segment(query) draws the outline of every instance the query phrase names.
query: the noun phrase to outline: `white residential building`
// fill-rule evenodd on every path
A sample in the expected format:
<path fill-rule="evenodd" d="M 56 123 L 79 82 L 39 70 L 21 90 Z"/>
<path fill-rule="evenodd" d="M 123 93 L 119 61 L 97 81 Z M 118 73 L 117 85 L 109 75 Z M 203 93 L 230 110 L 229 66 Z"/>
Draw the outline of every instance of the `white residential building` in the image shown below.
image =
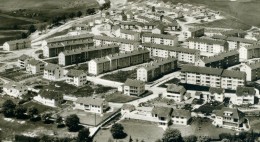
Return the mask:
<path fill-rule="evenodd" d="M 143 48 L 148 49 L 150 52 L 150 56 L 153 57 L 159 57 L 163 58 L 174 57 L 179 61 L 181 61 L 189 63 L 194 63 L 199 59 L 200 55 L 200 54 L 199 50 L 194 49 L 190 49 L 181 47 L 171 46 L 156 44 L 146 43 L 144 43 L 142 44 Z"/>
<path fill-rule="evenodd" d="M 43 72 L 45 63 L 41 61 L 33 59 L 32 59 L 28 61 L 26 68 L 26 72 L 30 73 L 31 74 L 35 74 L 42 73 Z"/>
<path fill-rule="evenodd" d="M 142 81 L 131 79 L 128 78 L 124 84 L 123 85 L 123 93 L 127 95 L 131 95 L 138 96 L 142 95 L 145 91 L 145 83 Z"/>
<path fill-rule="evenodd" d="M 225 70 L 217 68 L 204 67 L 200 67 L 188 65 L 184 65 L 181 70 L 181 83 L 185 83 L 190 84 L 202 86 L 214 87 L 226 89 L 237 90 L 235 89 L 239 86 L 244 86 L 246 81 L 246 74 L 247 73 L 233 70 Z"/>
<path fill-rule="evenodd" d="M 242 66 L 240 67 L 240 71 L 242 71 L 246 73 L 246 80 L 249 81 L 254 81 L 260 78 L 260 62 L 257 62 L 253 63 L 242 63 Z"/>
<path fill-rule="evenodd" d="M 70 69 L 66 75 L 66 83 L 74 85 L 78 87 L 85 85 L 87 82 L 87 74 L 82 70 L 77 70 L 71 69 L 71 71 Z"/>
<path fill-rule="evenodd" d="M 22 69 L 25 69 L 27 67 L 28 61 L 32 59 L 33 58 L 27 55 L 24 54 L 22 55 L 18 58 L 18 67 Z"/>
<path fill-rule="evenodd" d="M 28 93 L 27 87 L 25 85 L 15 82 L 10 82 L 3 85 L 3 92 L 8 95 L 12 97 L 18 98 L 22 98 L 22 96 Z"/>
<path fill-rule="evenodd" d="M 28 39 L 19 39 L 21 40 L 16 40 L 5 42 L 3 45 L 3 50 L 7 51 L 11 51 L 24 49 L 27 48 L 31 48 L 31 41 Z"/>
<path fill-rule="evenodd" d="M 186 94 L 186 90 L 183 86 L 179 86 L 175 84 L 169 84 L 167 87 L 167 91 L 164 96 L 169 99 L 171 99 L 175 101 L 176 102 L 180 102 L 184 100 L 184 95 Z"/>
<path fill-rule="evenodd" d="M 59 106 L 63 99 L 63 94 L 62 96 L 61 92 L 52 91 L 46 90 L 42 90 L 38 95 L 33 98 L 36 101 L 46 106 L 53 107 L 55 107 Z"/>
<path fill-rule="evenodd" d="M 240 61 L 245 61 L 249 59 L 255 58 L 259 58 L 260 56 L 260 45 L 256 44 L 253 45 L 240 47 L 238 51 L 239 51 L 239 55 Z"/>
<path fill-rule="evenodd" d="M 228 94 L 230 95 L 226 97 L 230 97 L 230 103 L 234 104 L 235 105 L 251 105 L 255 104 L 255 100 L 256 92 L 255 88 L 251 87 L 245 87 L 239 86 L 238 88 L 237 86 L 236 93 L 234 94 Z"/>
<path fill-rule="evenodd" d="M 210 95 L 209 99 L 208 97 L 209 101 L 214 100 L 222 103 L 225 97 L 224 94 L 225 90 L 221 88 L 210 87 L 209 91 Z"/>
<path fill-rule="evenodd" d="M 148 33 L 143 33 L 142 36 L 142 43 L 146 43 L 159 44 L 163 45 L 176 46 L 178 45 L 178 37 L 173 35 L 158 34 Z"/>
<path fill-rule="evenodd" d="M 191 49 L 196 49 L 202 51 L 200 52 L 213 53 L 220 53 L 226 51 L 228 51 L 228 43 L 224 41 L 214 40 L 209 39 L 195 38 L 189 38 L 187 41 L 189 42 L 189 46 L 187 46 Z"/>
<path fill-rule="evenodd" d="M 172 123 L 178 125 L 188 125 L 191 119 L 191 112 L 188 110 L 178 109 L 174 109 L 171 115 Z"/>
<path fill-rule="evenodd" d="M 44 71 L 43 78 L 47 79 L 48 80 L 56 81 L 61 79 L 64 78 L 64 69 L 59 66 L 59 65 L 49 63 L 45 66 Z"/>
<path fill-rule="evenodd" d="M 98 98 L 84 97 L 79 97 L 74 103 L 74 109 L 77 109 L 82 110 L 88 112 L 100 114 L 106 113 L 104 112 L 108 109 L 108 105 L 107 102 L 102 99 Z"/>
<path fill-rule="evenodd" d="M 252 45 L 258 41 L 246 39 L 245 38 L 233 37 L 228 37 L 227 40 L 229 48 L 229 50 L 240 49 L 238 48 L 245 47 L 251 45 Z"/>

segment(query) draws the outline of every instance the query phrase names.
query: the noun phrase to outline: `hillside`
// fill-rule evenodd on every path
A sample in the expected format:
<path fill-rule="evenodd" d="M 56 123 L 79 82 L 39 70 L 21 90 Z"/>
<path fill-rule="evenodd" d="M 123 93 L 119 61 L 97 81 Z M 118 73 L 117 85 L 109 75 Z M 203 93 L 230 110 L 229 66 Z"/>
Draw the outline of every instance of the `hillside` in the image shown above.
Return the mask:
<path fill-rule="evenodd" d="M 97 5 L 98 3 L 95 1 L 97 0 L 1 0 L 0 10 L 9 11 L 20 9 L 35 9 L 42 10 L 47 9 L 51 10 L 55 9 L 59 9 L 74 8 L 84 6 L 88 7 L 89 6 Z"/>

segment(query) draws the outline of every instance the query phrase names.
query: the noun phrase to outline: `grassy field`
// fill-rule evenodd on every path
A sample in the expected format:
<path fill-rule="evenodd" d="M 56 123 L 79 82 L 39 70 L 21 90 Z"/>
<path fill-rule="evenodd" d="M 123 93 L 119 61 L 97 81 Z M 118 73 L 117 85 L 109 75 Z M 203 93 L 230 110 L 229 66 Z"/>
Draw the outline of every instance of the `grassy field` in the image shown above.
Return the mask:
<path fill-rule="evenodd" d="M 119 71 L 114 73 L 108 74 L 105 75 L 100 78 L 113 81 L 121 82 L 123 83 L 128 79 L 126 78 L 136 79 L 137 76 L 136 71 L 137 70 L 131 70 L 127 71 Z"/>
<path fill-rule="evenodd" d="M 114 93 L 109 95 L 107 95 L 105 99 L 107 100 L 105 101 L 116 103 L 125 103 L 138 99 L 138 97 L 125 95 L 121 93 L 117 92 Z"/>
<path fill-rule="evenodd" d="M 13 28 L 14 25 L 24 25 L 31 24 L 31 22 L 26 21 L 13 18 L 9 18 L 1 16 L 0 17 L 0 21 L 1 21 L 0 25 L 0 29 L 5 28 Z"/>

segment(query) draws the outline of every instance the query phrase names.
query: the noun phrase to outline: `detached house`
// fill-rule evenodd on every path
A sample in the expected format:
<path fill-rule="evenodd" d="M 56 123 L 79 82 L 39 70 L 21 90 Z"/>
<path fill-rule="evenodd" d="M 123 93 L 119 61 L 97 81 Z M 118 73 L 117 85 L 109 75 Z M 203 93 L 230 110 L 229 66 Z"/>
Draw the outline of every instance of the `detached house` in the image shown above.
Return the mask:
<path fill-rule="evenodd" d="M 220 110 L 215 111 L 215 116 L 214 120 L 212 124 L 216 126 L 232 129 L 239 130 L 244 130 L 246 129 L 246 125 L 245 120 L 246 122 L 245 114 L 237 109 L 233 108 L 223 108 Z"/>
<path fill-rule="evenodd" d="M 207 99 L 212 100 L 214 100 L 219 102 L 223 102 L 224 98 L 225 98 L 224 94 L 225 90 L 221 88 L 210 87 L 209 91 L 210 95 L 211 96 Z"/>
<path fill-rule="evenodd" d="M 70 69 L 66 75 L 66 83 L 71 84 L 77 86 L 77 87 L 82 86 L 85 84 L 86 84 L 87 80 L 87 74 L 82 70 L 77 70 L 71 69 L 71 71 Z"/>
<path fill-rule="evenodd" d="M 28 61 L 28 63 L 26 67 L 26 72 L 31 73 L 29 74 L 33 74 L 42 73 L 44 69 L 45 63 L 41 61 L 33 59 L 32 59 Z"/>
<path fill-rule="evenodd" d="M 174 109 L 171 115 L 172 122 L 173 124 L 182 125 L 188 125 L 191 119 L 191 112 L 189 110 L 179 109 Z"/>
<path fill-rule="evenodd" d="M 33 58 L 27 55 L 24 54 L 22 55 L 18 58 L 18 67 L 22 69 L 26 68 L 28 63 L 28 61 L 32 59 Z"/>
<path fill-rule="evenodd" d="M 141 81 L 137 80 L 130 79 L 128 78 L 124 84 L 123 86 L 123 90 L 124 94 L 129 95 L 139 96 L 143 94 L 145 91 L 145 83 Z"/>
<path fill-rule="evenodd" d="M 163 107 L 155 106 L 152 110 L 152 117 L 155 118 L 160 126 L 166 126 L 166 128 L 169 124 L 171 120 L 171 114 L 173 110 L 172 108 L 167 107 Z"/>
<path fill-rule="evenodd" d="M 42 90 L 38 95 L 33 98 L 36 101 L 44 105 L 51 107 L 56 107 L 61 104 L 63 100 L 63 96 L 61 92 L 52 91 L 48 90 Z"/>
<path fill-rule="evenodd" d="M 104 112 L 108 109 L 108 105 L 107 102 L 102 99 L 98 98 L 84 97 L 79 97 L 74 103 L 74 109 L 77 109 L 82 110 L 88 112 L 100 114 L 106 113 Z"/>
<path fill-rule="evenodd" d="M 27 87 L 22 84 L 15 82 L 10 82 L 3 85 L 3 92 L 8 95 L 12 97 L 18 98 L 22 98 L 22 96 L 28 93 Z"/>
<path fill-rule="evenodd" d="M 255 88 L 251 87 L 245 87 L 239 86 L 238 88 L 237 86 L 236 93 L 230 97 L 230 101 L 232 104 L 239 105 L 249 104 L 251 105 L 255 103 L 255 98 L 256 92 Z"/>
<path fill-rule="evenodd" d="M 169 99 L 171 99 L 177 102 L 179 102 L 183 101 L 184 97 L 185 93 L 186 95 L 186 90 L 183 86 L 179 86 L 175 84 L 169 84 L 167 87 L 167 91 L 165 97 Z"/>
<path fill-rule="evenodd" d="M 63 68 L 62 68 L 58 65 L 49 63 L 49 64 L 46 65 L 44 69 L 44 73 L 43 78 L 47 79 L 48 80 L 56 81 L 62 79 L 64 76 L 64 72 Z"/>

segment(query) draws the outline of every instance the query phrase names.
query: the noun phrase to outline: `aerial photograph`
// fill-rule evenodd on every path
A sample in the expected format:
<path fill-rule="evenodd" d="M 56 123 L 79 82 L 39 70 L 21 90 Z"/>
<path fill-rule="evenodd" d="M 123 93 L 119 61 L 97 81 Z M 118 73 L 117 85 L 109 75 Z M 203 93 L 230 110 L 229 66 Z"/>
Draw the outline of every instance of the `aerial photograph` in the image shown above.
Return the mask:
<path fill-rule="evenodd" d="M 0 0 L 0 142 L 260 142 L 260 0 Z"/>

